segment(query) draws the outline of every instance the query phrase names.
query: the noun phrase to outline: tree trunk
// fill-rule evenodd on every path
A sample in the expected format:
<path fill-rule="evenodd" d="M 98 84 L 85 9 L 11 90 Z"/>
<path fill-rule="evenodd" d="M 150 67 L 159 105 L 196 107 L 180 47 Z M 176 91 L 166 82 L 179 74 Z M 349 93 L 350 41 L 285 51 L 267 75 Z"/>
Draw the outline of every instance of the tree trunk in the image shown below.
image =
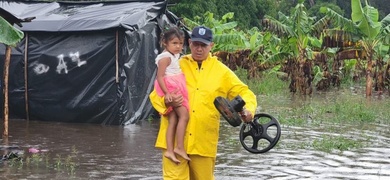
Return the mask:
<path fill-rule="evenodd" d="M 372 57 L 369 57 L 368 59 L 366 73 L 366 97 L 368 97 L 372 95 L 372 83 L 373 85 L 372 78 L 372 68 L 373 64 L 372 61 Z"/>
<path fill-rule="evenodd" d="M 298 84 L 299 76 L 298 72 L 299 66 L 298 62 L 294 59 L 289 59 L 286 66 L 287 67 L 287 71 L 290 77 L 290 84 L 289 86 L 290 92 L 295 93 L 297 92 L 298 88 Z"/>
<path fill-rule="evenodd" d="M 375 83 L 375 89 L 379 94 L 380 96 L 383 92 L 385 87 L 384 82 L 384 72 L 383 67 L 384 69 L 384 63 L 382 59 L 378 59 L 376 64 Z"/>
<path fill-rule="evenodd" d="M 309 95 L 312 93 L 311 80 L 312 82 L 311 68 L 311 64 L 307 59 L 305 53 L 306 55 L 306 50 L 303 48 L 299 48 L 299 56 L 297 60 L 299 65 L 297 75 L 298 73 L 297 81 L 297 85 L 299 88 L 300 93 L 303 95 Z"/>
<path fill-rule="evenodd" d="M 4 106 L 4 113 L 3 117 L 4 123 L 4 130 L 3 135 L 4 137 L 8 137 L 8 120 L 9 116 L 8 99 L 8 81 L 10 60 L 11 52 L 11 47 L 7 45 L 6 48 L 5 58 L 3 74 L 3 82 L 4 87 L 3 88 Z"/>
<path fill-rule="evenodd" d="M 386 64 L 386 67 L 384 73 L 384 79 L 385 87 L 387 87 L 388 95 L 390 95 L 390 65 L 388 64 Z"/>
<path fill-rule="evenodd" d="M 340 73 L 339 70 L 341 66 L 341 62 L 339 58 L 339 57 L 336 56 L 334 59 L 332 66 L 332 77 L 331 82 L 332 80 L 332 85 L 339 88 L 341 83 Z"/>

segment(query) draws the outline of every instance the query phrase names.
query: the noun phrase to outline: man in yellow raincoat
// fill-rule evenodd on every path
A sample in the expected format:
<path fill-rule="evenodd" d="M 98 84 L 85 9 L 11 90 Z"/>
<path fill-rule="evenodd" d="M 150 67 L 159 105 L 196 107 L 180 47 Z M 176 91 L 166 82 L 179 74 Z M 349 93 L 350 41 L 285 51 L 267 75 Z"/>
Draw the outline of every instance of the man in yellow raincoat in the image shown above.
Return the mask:
<path fill-rule="evenodd" d="M 215 57 L 210 52 L 214 44 L 212 31 L 208 28 L 203 26 L 198 26 L 193 29 L 189 43 L 191 54 L 183 56 L 180 61 L 180 66 L 186 78 L 186 83 L 188 90 L 190 113 L 190 118 L 187 127 L 185 139 L 185 145 L 186 151 L 191 160 L 189 161 L 177 156 L 181 163 L 177 164 L 163 156 L 162 163 L 163 174 L 164 180 L 214 180 L 214 171 L 216 159 L 220 123 L 221 117 L 213 102 L 216 97 L 221 96 L 225 98 L 232 99 L 239 94 L 246 103 L 244 110 L 241 114 L 243 121 L 247 122 L 251 121 L 255 112 L 257 105 L 256 96 L 232 71 Z M 176 94 L 171 102 L 160 96 L 154 91 L 149 96 L 153 106 L 160 114 L 164 114 L 168 106 L 180 106 L 182 101 L 181 94 Z M 167 116 L 161 116 L 160 128 L 155 146 L 163 150 L 162 155 L 166 149 L 166 140 L 165 136 L 168 125 L 168 120 Z"/>

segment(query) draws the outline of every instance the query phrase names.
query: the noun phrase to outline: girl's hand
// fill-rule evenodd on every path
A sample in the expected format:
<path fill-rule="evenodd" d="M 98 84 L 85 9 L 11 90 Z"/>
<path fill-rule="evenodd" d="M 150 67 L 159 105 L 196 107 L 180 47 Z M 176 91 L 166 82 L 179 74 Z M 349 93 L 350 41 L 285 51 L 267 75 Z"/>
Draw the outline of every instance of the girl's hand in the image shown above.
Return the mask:
<path fill-rule="evenodd" d="M 178 90 L 175 90 L 174 92 L 166 94 L 164 97 L 165 103 L 167 106 L 178 107 L 182 106 L 183 101 L 183 97 L 179 92 L 178 94 Z M 170 96 L 171 100 L 169 100 L 169 98 Z"/>
<path fill-rule="evenodd" d="M 172 102 L 172 95 L 170 93 L 166 93 L 168 94 L 165 94 L 165 97 L 168 102 Z"/>

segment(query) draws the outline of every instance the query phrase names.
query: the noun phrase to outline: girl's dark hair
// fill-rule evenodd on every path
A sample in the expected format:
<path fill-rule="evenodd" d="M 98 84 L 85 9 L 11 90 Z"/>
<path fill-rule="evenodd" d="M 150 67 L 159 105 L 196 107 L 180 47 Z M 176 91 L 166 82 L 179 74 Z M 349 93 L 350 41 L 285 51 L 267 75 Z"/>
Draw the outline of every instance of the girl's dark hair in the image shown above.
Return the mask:
<path fill-rule="evenodd" d="M 171 27 L 164 31 L 161 36 L 161 45 L 163 45 L 163 43 L 167 43 L 170 40 L 176 37 L 180 39 L 184 39 L 185 37 L 184 32 L 182 30 L 175 26 Z"/>

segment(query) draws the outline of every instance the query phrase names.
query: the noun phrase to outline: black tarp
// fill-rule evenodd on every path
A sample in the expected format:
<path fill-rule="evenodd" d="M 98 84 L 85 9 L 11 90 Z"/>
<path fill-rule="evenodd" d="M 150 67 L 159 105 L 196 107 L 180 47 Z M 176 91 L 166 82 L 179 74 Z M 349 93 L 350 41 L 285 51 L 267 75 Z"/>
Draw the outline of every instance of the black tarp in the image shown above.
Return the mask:
<path fill-rule="evenodd" d="M 161 30 L 167 26 L 176 24 L 177 18 L 166 9 L 167 1 L 128 1 L 95 3 L 45 2 L 0 1 L 0 7 L 20 18 L 37 17 L 32 22 L 22 23 L 23 27 L 17 27 L 25 33 L 23 40 L 12 49 L 9 82 L 9 110 L 11 119 L 25 119 L 45 121 L 88 123 L 98 123 L 108 125 L 123 125 L 137 122 L 148 118 L 154 111 L 148 99 L 148 95 L 152 89 L 156 68 L 154 59 L 160 50 L 159 39 Z M 5 52 L 5 45 L 0 44 L 0 70 L 3 71 Z"/>

